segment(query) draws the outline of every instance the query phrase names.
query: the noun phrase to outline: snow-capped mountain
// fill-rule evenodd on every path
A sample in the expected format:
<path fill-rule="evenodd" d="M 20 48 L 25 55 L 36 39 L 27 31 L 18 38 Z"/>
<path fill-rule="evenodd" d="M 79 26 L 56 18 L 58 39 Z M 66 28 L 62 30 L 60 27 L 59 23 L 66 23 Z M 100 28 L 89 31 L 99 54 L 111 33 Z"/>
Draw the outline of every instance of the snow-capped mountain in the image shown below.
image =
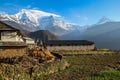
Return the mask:
<path fill-rule="evenodd" d="M 120 43 L 119 33 L 120 35 L 120 21 L 114 21 L 105 17 L 102 17 L 96 24 L 92 25 L 81 26 L 73 24 L 70 24 L 66 22 L 61 19 L 61 16 L 54 14 L 41 11 L 37 10 L 28 10 L 24 9 L 22 10 L 16 14 L 12 15 L 4 14 L 0 14 L 0 20 L 2 20 L 8 24 L 14 26 L 19 28 L 17 29 L 20 29 L 24 31 L 31 32 L 43 30 L 48 30 L 63 39 L 83 39 L 87 40 L 94 41 L 97 47 L 100 48 L 118 49 L 120 48 L 119 41 Z M 37 36 L 41 34 L 36 33 L 38 34 Z"/>
<path fill-rule="evenodd" d="M 8 21 L 12 21 L 17 23 L 20 24 L 27 26 L 27 27 L 32 29 L 30 31 L 44 30 L 48 30 L 59 36 L 66 34 L 68 34 L 68 33 L 76 30 L 80 30 L 84 28 L 79 27 L 81 26 L 69 24 L 66 22 L 62 20 L 61 21 L 61 16 L 59 15 L 54 14 L 41 11 L 37 10 L 30 10 L 22 9 L 21 11 L 16 14 L 12 15 L 4 14 L 0 14 L 0 20 Z"/>
<path fill-rule="evenodd" d="M 104 16 L 98 21 L 97 25 L 102 24 L 109 22 L 112 22 L 112 20 Z"/>
<path fill-rule="evenodd" d="M 85 30 L 81 36 L 81 40 L 82 39 L 93 41 L 95 42 L 97 48 L 105 48 L 117 50 L 120 50 L 120 44 L 119 46 L 120 38 L 119 36 L 120 32 L 120 21 L 113 21 L 109 22 L 111 21 L 107 22 L 109 21 L 106 22 L 102 24 L 100 24 L 94 25 L 89 28 Z"/>
<path fill-rule="evenodd" d="M 0 20 L 6 21 L 5 20 L 13 21 L 14 19 L 14 18 L 7 14 L 0 14 Z"/>
<path fill-rule="evenodd" d="M 41 18 L 51 16 L 59 17 L 61 16 L 50 13 L 47 13 L 42 11 L 34 10 L 30 10 L 22 9 L 20 12 L 14 15 L 11 15 L 16 18 L 21 22 L 26 25 L 27 25 L 31 26 L 29 24 L 33 23 L 32 24 L 32 26 L 36 27 L 39 26 L 39 21 Z"/>

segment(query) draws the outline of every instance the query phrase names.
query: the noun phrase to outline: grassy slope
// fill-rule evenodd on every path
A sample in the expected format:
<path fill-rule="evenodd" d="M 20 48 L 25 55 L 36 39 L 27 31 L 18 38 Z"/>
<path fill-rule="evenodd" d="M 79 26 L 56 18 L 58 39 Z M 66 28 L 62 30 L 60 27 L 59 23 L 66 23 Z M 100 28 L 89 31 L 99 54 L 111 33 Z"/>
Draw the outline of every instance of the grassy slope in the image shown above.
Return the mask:
<path fill-rule="evenodd" d="M 120 70 L 120 54 L 118 55 L 87 55 L 71 56 L 65 56 L 66 60 L 71 64 L 69 68 L 65 70 L 58 72 L 47 76 L 43 76 L 39 79 L 44 80 L 87 80 L 85 79 L 91 80 L 91 77 L 98 76 L 98 75 L 100 72 L 101 71 L 114 69 L 116 70 Z M 96 79 L 94 79 L 92 80 L 96 80 Z M 97 80 L 100 80 L 98 78 Z"/>

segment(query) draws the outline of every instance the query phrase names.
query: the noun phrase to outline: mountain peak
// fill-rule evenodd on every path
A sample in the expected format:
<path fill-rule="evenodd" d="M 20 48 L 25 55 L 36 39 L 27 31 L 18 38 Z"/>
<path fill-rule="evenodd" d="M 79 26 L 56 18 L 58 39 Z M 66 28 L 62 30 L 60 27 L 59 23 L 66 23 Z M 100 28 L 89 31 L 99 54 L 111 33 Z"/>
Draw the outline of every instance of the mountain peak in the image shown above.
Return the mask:
<path fill-rule="evenodd" d="M 81 26 L 69 24 L 63 20 L 62 21 L 62 17 L 56 14 L 46 12 L 38 10 L 34 10 L 28 9 L 29 10 L 25 9 L 23 9 L 18 12 L 18 13 L 11 15 L 6 14 L 6 16 L 4 13 L 4 17 L 2 16 L 0 16 L 0 19 L 4 19 L 5 21 L 7 18 L 7 21 L 12 21 L 17 23 L 21 25 L 23 25 L 27 28 L 32 30 L 29 31 L 45 30 L 48 30 L 59 36 L 63 36 L 62 35 L 70 33 L 74 31 L 75 33 L 75 30 L 81 30 L 81 27 Z M 79 26 L 80 28 L 78 28 Z"/>
<path fill-rule="evenodd" d="M 18 19 L 21 20 L 19 19 L 23 19 L 27 18 L 32 21 L 32 20 L 36 21 L 40 18 L 48 16 L 61 17 L 61 16 L 51 13 L 44 12 L 39 10 L 32 10 L 22 9 L 22 10 L 18 12 L 19 13 L 12 15 L 14 16 Z"/>
<path fill-rule="evenodd" d="M 34 10 L 28 9 L 29 10 L 25 9 L 22 9 L 22 10 L 18 12 L 18 13 L 13 15 L 14 17 L 18 19 L 18 20 L 24 24 L 26 24 L 32 27 L 33 26 L 39 26 L 40 23 L 39 22 L 40 19 L 42 18 L 51 16 L 56 17 L 61 17 L 59 15 L 51 13 L 49 13 L 42 11 L 38 10 Z M 32 25 L 29 24 L 32 23 Z"/>
<path fill-rule="evenodd" d="M 24 13 L 27 12 L 27 9 L 22 9 L 20 12 Z"/>
<path fill-rule="evenodd" d="M 112 20 L 104 16 L 98 21 L 97 25 L 98 24 L 103 24 L 108 22 L 112 22 Z"/>

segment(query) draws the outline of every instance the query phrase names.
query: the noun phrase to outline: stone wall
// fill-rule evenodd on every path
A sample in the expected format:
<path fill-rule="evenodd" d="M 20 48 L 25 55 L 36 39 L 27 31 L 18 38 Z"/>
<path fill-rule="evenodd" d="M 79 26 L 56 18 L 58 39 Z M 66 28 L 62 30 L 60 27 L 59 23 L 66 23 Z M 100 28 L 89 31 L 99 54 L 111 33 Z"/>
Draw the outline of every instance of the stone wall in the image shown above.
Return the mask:
<path fill-rule="evenodd" d="M 79 50 L 77 51 L 82 50 L 86 51 L 89 50 L 94 50 L 95 49 L 95 45 L 94 44 L 92 45 L 76 45 L 70 46 L 72 45 L 68 46 L 49 46 L 49 44 L 46 48 L 50 51 L 55 51 L 68 50 L 68 51 L 71 50 Z"/>

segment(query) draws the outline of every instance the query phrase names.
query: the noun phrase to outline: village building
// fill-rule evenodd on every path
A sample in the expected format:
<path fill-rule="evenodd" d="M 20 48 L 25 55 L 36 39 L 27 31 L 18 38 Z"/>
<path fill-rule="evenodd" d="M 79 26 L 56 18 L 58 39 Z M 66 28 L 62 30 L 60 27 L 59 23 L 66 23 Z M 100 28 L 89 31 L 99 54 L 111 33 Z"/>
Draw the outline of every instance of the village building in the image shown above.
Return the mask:
<path fill-rule="evenodd" d="M 15 28 L 15 27 L 9 25 L 1 21 L 0 22 L 0 56 L 4 56 L 3 57 L 7 55 L 10 56 L 14 55 L 12 56 L 17 55 L 21 55 L 26 53 L 26 46 L 27 46 L 25 42 L 24 43 L 23 35 L 22 35 L 20 30 Z"/>
<path fill-rule="evenodd" d="M 48 40 L 45 44 L 46 48 L 50 51 L 73 51 L 71 50 L 76 51 L 85 51 L 94 50 L 95 48 L 94 42 L 89 41 L 85 40 Z"/>
<path fill-rule="evenodd" d="M 32 48 L 36 46 L 35 40 L 31 38 L 27 37 L 23 37 L 24 42 L 28 45 L 26 46 L 31 49 Z"/>
<path fill-rule="evenodd" d="M 58 39 L 54 40 L 49 40 L 48 37 L 46 41 L 41 41 L 43 42 L 39 41 L 36 45 L 34 39 L 32 39 L 28 37 L 23 36 L 23 35 L 20 30 L 3 22 L 1 20 L 0 22 L 0 56 L 5 56 L 7 53 L 9 56 L 14 55 L 22 55 L 27 53 L 28 48 L 31 48 L 38 44 L 47 49 L 50 51 L 61 51 L 63 50 L 68 51 L 72 51 L 70 50 L 77 51 L 75 50 L 80 51 L 80 50 L 83 51 L 81 50 L 86 51 L 93 50 L 95 49 L 95 45 L 94 42 L 89 41 L 85 40 L 56 40 Z"/>
<path fill-rule="evenodd" d="M 89 41 L 85 40 L 61 40 L 60 38 L 49 31 L 47 30 L 38 30 L 40 31 L 33 32 L 29 34 L 31 38 L 33 38 L 36 42 L 37 44 L 36 45 L 41 47 L 45 47 L 44 48 L 49 50 L 50 51 L 58 51 L 65 50 L 70 51 L 74 50 L 78 51 L 85 50 L 83 51 L 94 50 L 95 49 L 95 45 L 94 42 Z"/>

